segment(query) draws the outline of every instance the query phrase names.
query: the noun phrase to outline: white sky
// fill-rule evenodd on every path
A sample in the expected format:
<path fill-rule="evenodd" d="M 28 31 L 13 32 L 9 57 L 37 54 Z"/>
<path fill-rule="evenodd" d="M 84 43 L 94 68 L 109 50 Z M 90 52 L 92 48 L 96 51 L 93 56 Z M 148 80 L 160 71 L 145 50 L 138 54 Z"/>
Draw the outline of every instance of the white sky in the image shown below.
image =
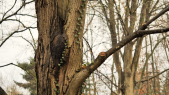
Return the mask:
<path fill-rule="evenodd" d="M 16 37 L 19 36 L 21 36 L 25 38 L 31 42 L 32 40 L 31 36 L 29 31 L 23 31 L 25 32 L 15 34 L 4 43 L 2 47 L 0 47 L 0 66 L 10 63 L 18 64 L 16 63 L 19 62 L 29 62 L 29 58 L 32 57 L 34 57 L 34 53 L 33 49 L 30 45 L 30 44 L 20 37 Z M 18 82 L 27 82 L 24 80 L 23 79 L 21 74 L 24 74 L 23 70 L 15 66 L 11 65 L 1 68 L 0 69 L 0 86 L 2 86 L 2 88 L 7 89 L 5 88 L 14 84 L 13 80 L 17 81 Z M 2 41 L 2 33 L 4 34 L 3 37 L 3 39 L 7 37 L 9 34 L 18 29 L 20 30 L 24 29 L 21 24 L 18 23 L 13 21 L 12 22 L 8 21 L 4 22 L 0 25 L 0 44 Z M 28 27 L 32 27 L 36 26 L 36 19 L 34 19 L 30 17 L 22 16 L 24 17 L 18 16 L 14 16 L 16 17 L 12 17 L 9 19 L 17 19 L 23 21 L 24 24 Z M 0 16 L 0 20 L 2 17 L 2 15 L 5 12 L 12 6 L 15 0 L 11 0 L 5 1 L 7 0 L 1 0 L 0 5 L 0 11 L 2 14 L 1 13 Z M 23 10 L 19 11 L 19 13 L 26 14 L 35 15 L 34 7 L 34 3 L 30 4 L 28 5 L 30 6 L 26 6 Z M 15 7 L 6 15 L 9 15 L 16 11 L 20 6 L 21 2 L 20 1 L 22 0 L 18 0 Z M 38 33 L 36 29 L 32 29 L 32 33 L 35 39 L 37 41 Z M 17 89 L 24 93 L 24 95 L 28 95 L 29 92 L 21 88 Z M 2 77 L 2 81 L 1 79 Z M 21 27 L 18 27 L 19 26 Z"/>

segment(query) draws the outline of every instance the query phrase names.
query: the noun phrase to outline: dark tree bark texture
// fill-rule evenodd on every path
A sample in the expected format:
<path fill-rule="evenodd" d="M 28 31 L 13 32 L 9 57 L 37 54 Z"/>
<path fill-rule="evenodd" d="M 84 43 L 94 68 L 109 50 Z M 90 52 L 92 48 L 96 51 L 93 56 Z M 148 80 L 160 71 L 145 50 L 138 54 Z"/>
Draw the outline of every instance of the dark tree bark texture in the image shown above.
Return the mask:
<path fill-rule="evenodd" d="M 80 89 L 73 89 L 70 85 L 75 74 L 81 70 L 82 58 L 82 39 L 83 31 L 85 16 L 86 5 L 87 1 L 85 0 L 35 0 L 36 11 L 37 15 L 37 24 L 39 36 L 38 39 L 38 47 L 36 52 L 35 61 L 36 59 L 36 64 L 37 88 L 37 94 L 40 95 L 79 95 L 80 93 Z M 81 86 L 81 84 L 78 84 L 76 88 Z"/>
<path fill-rule="evenodd" d="M 0 86 L 0 95 L 7 95 L 7 94 Z"/>
<path fill-rule="evenodd" d="M 117 51 L 124 46 L 132 41 L 133 39 L 141 37 L 144 35 L 148 34 L 161 33 L 169 31 L 169 28 L 152 30 L 145 30 L 147 26 L 164 13 L 169 10 L 169 7 L 165 9 L 151 19 L 145 24 L 139 28 L 136 32 L 129 33 L 123 40 L 118 43 L 111 43 L 115 45 L 106 52 L 101 52 L 98 56 L 94 61 L 94 62 L 87 66 L 86 68 L 82 69 L 82 40 L 86 9 L 87 0 L 35 0 L 35 4 L 37 17 L 37 24 L 39 36 L 38 39 L 38 46 L 35 57 L 36 63 L 36 67 L 35 67 L 37 79 L 37 94 L 40 95 L 80 95 L 81 86 L 83 82 L 87 77 L 103 63 L 106 59 Z M 133 74 L 130 78 L 131 73 L 128 78 L 129 82 L 124 82 L 125 88 L 124 86 L 125 91 L 125 95 L 133 95 L 133 85 L 134 83 L 133 78 Z M 119 73 L 123 73 L 120 70 Z M 114 37 L 114 35 L 111 36 Z M 126 66 L 129 67 L 131 66 Z"/>

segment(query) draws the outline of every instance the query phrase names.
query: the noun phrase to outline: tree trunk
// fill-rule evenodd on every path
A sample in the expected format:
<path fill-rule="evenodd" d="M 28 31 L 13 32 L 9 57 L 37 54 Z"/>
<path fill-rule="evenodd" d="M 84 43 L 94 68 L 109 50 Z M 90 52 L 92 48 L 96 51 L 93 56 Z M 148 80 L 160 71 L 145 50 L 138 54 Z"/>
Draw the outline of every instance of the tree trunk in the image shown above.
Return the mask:
<path fill-rule="evenodd" d="M 7 95 L 7 94 L 0 86 L 0 95 Z"/>
<path fill-rule="evenodd" d="M 36 67 L 35 67 L 37 79 L 37 94 L 40 95 L 80 95 L 81 86 L 84 80 L 95 70 L 111 55 L 115 52 L 114 58 L 119 60 L 114 60 L 118 68 L 120 66 L 118 50 L 125 45 L 124 50 L 124 72 L 120 68 L 118 72 L 120 80 L 119 84 L 122 94 L 129 95 L 133 95 L 134 85 L 134 80 L 137 68 L 138 61 L 142 43 L 142 36 L 146 34 L 158 33 L 167 32 L 169 29 L 167 28 L 162 30 L 146 31 L 136 31 L 134 34 L 133 32 L 136 20 L 136 16 L 137 0 L 132 0 L 131 3 L 130 24 L 130 27 L 126 26 L 124 27 L 128 27 L 125 32 L 126 32 L 126 38 L 118 43 L 113 39 L 116 33 L 114 29 L 110 29 L 112 33 L 111 35 L 114 42 L 111 42 L 114 46 L 106 52 L 101 52 L 94 61 L 94 62 L 89 65 L 84 69 L 81 68 L 82 62 L 82 40 L 83 32 L 85 17 L 85 13 L 87 1 L 88 0 L 35 0 L 36 11 L 37 15 L 37 24 L 39 35 L 38 42 L 38 46 L 35 57 L 36 63 Z M 140 18 L 140 26 L 139 30 L 146 30 L 147 26 L 160 16 L 166 12 L 168 8 L 162 11 L 149 21 L 147 19 L 145 16 L 145 7 L 142 7 L 142 11 Z M 132 56 L 133 46 L 133 42 L 130 41 L 137 37 L 141 37 L 137 39 L 137 43 L 134 56 Z M 145 17 L 148 22 L 143 25 Z M 115 24 L 114 22 L 111 22 L 111 26 Z M 111 19 L 112 20 L 115 18 L 111 17 Z M 112 13 L 111 16 L 115 16 Z M 143 0 L 145 2 L 148 0 Z M 106 14 L 106 11 L 103 13 Z M 142 3 L 145 5 L 146 3 Z"/>
<path fill-rule="evenodd" d="M 36 52 L 35 61 L 36 59 L 36 64 L 37 88 L 37 94 L 40 95 L 80 95 L 80 91 L 81 89 L 80 87 L 82 83 L 85 79 L 81 79 L 81 81 L 78 81 L 80 76 L 75 77 L 76 74 L 81 70 L 82 58 L 82 38 L 84 25 L 85 15 L 86 5 L 87 1 L 85 0 L 35 0 L 35 4 L 37 16 L 37 24 L 39 36 L 38 41 L 38 47 Z"/>

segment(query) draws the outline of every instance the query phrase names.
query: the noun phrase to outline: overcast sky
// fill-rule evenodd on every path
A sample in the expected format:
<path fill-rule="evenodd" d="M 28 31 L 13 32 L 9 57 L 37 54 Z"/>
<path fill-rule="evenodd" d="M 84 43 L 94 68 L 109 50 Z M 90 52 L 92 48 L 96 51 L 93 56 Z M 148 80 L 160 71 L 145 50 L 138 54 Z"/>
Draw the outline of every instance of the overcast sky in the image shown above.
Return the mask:
<path fill-rule="evenodd" d="M 21 36 L 32 42 L 32 39 L 29 31 L 23 31 L 25 32 L 15 34 L 4 43 L 2 47 L 0 47 L 0 66 L 10 63 L 18 64 L 16 63 L 19 62 L 28 62 L 29 64 L 29 59 L 30 57 L 34 57 L 34 51 L 31 45 L 22 38 L 18 36 Z M 6 88 L 6 87 L 14 84 L 13 80 L 17 81 L 18 82 L 27 82 L 24 80 L 23 79 L 21 74 L 24 74 L 24 71 L 16 66 L 11 65 L 1 68 L 0 69 L 0 86 L 2 86 L 5 90 Z M 17 22 L 12 21 L 4 21 L 0 26 L 0 43 L 11 33 L 15 31 L 24 29 L 22 25 Z M 10 18 L 11 19 L 15 19 L 23 21 L 24 25 L 28 27 L 35 27 L 36 25 L 36 19 L 30 17 L 22 16 L 15 16 Z M 13 5 L 15 0 L 1 0 L 0 5 L 0 19 L 1 19 L 3 14 L 9 9 L 10 9 L 12 5 Z M 26 7 L 17 13 L 35 15 L 34 4 L 34 3 L 30 4 L 28 5 L 30 6 L 24 6 Z M 20 6 L 22 2 L 20 1 L 22 0 L 17 0 L 17 2 L 14 8 L 9 12 L 8 12 L 6 16 L 10 15 L 11 14 L 17 10 Z M 36 29 L 31 29 L 34 38 L 36 41 L 38 37 L 38 33 Z M 21 91 L 25 94 L 23 95 L 28 95 L 28 91 L 22 90 Z M 21 88 L 17 89 L 20 90 Z M 28 1 L 30 0 L 26 0 Z"/>

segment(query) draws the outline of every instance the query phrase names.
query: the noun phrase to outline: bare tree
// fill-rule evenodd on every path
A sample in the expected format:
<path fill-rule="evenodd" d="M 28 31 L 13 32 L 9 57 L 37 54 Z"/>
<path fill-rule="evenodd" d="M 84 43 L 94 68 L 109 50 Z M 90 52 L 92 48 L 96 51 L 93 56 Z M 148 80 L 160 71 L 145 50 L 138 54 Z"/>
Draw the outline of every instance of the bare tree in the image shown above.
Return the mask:
<path fill-rule="evenodd" d="M 23 32 L 27 30 L 29 30 L 31 35 L 32 33 L 31 34 L 31 29 L 35 29 L 37 27 L 27 26 L 25 25 L 22 20 L 18 19 L 17 20 L 17 16 L 23 16 L 35 18 L 37 17 L 32 15 L 21 13 L 20 11 L 23 9 L 24 9 L 25 6 L 30 4 L 34 2 L 35 1 L 23 2 L 21 6 L 13 12 L 10 11 L 13 10 L 14 10 L 17 5 L 15 4 L 17 4 L 17 0 L 15 0 L 13 4 L 8 10 L 3 13 L 2 14 L 2 18 L 0 20 L 0 24 L 3 24 L 3 22 L 7 22 L 11 23 L 12 22 L 16 22 L 20 25 L 21 25 L 20 27 L 18 26 L 15 27 L 19 27 L 14 31 L 10 31 L 10 34 L 8 36 L 4 37 L 3 38 L 3 34 L 7 34 L 2 31 L 2 39 L 0 41 L 1 41 L 0 46 L 1 47 L 8 39 L 14 35 L 14 34 Z M 31 38 L 34 40 L 34 44 L 32 45 L 36 46 L 35 43 L 35 41 L 33 37 Z M 5 6 L 0 6 L 3 7 Z M 22 38 L 25 40 L 23 37 Z"/>
<path fill-rule="evenodd" d="M 85 17 L 87 6 L 90 1 L 93 2 L 95 0 L 35 0 L 35 4 L 37 17 L 37 25 L 39 35 L 38 42 L 38 46 L 36 51 L 35 41 L 31 44 L 36 52 L 35 58 L 36 64 L 37 90 L 38 95 L 81 95 L 81 87 L 83 83 L 89 76 L 92 73 L 101 65 L 102 65 L 107 58 L 113 54 L 113 61 L 117 70 L 119 79 L 118 82 L 118 86 L 114 83 L 106 76 L 100 72 L 99 73 L 103 76 L 112 84 L 118 89 L 114 93 L 111 86 L 111 94 L 115 94 L 134 95 L 134 90 L 135 86 L 141 82 L 148 81 L 152 79 L 167 71 L 167 69 L 157 74 L 147 78 L 143 80 L 144 74 L 142 74 L 140 80 L 138 81 L 135 79 L 138 68 L 138 66 L 143 39 L 147 34 L 165 33 L 169 31 L 169 28 L 164 27 L 159 29 L 149 28 L 150 24 L 151 24 L 157 19 L 169 10 L 169 6 L 161 7 L 157 7 L 159 0 L 152 2 L 155 0 L 125 0 L 125 17 L 123 18 L 120 12 L 120 4 L 118 5 L 116 0 L 99 0 L 98 4 L 101 8 L 102 12 L 101 13 L 107 25 L 111 35 L 112 47 L 108 51 L 100 52 L 96 59 L 93 58 L 91 64 L 86 66 L 82 68 L 83 48 L 82 42 L 83 38 L 85 21 Z M 13 34 L 25 31 L 36 27 L 28 27 L 19 20 L 15 19 L 11 19 L 10 17 L 17 15 L 36 17 L 26 14 L 19 14 L 18 12 L 28 4 L 34 1 L 27 2 L 24 0 L 20 8 L 11 14 L 8 14 L 15 5 L 17 0 L 15 0 L 14 5 L 7 11 L 3 15 L 0 24 L 5 21 L 14 21 L 18 22 L 24 26 L 24 30 L 17 30 L 13 32 L 7 37 L 3 40 L 0 46 L 1 47 Z M 152 48 L 152 52 L 147 58 L 143 68 L 142 72 L 144 72 L 146 68 L 148 74 L 148 60 L 153 53 L 155 48 Z M 141 12 L 139 15 L 139 21 L 136 13 L 141 1 Z M 134 55 L 132 54 L 133 50 L 135 43 L 136 45 Z M 124 46 L 124 53 L 123 55 L 120 49 Z M 122 37 L 119 37 L 119 31 L 122 31 Z M 123 61 L 124 62 L 120 62 L 120 55 Z M 157 15 L 152 15 L 155 11 Z M 118 3 L 122 3 L 119 0 Z M 28 42 L 30 41 L 24 39 Z M 8 66 L 6 65 L 0 67 Z M 147 91 L 149 90 L 147 87 Z M 8 64 L 11 65 L 12 63 Z M 124 65 L 121 64 L 124 63 Z"/>
<path fill-rule="evenodd" d="M 145 18 L 146 7 L 143 5 L 147 3 L 147 0 L 143 0 L 142 14 L 143 14 L 140 18 L 139 28 L 134 33 L 134 27 L 136 16 L 135 9 L 137 8 L 137 4 L 136 0 L 132 0 L 130 13 L 131 19 L 135 21 L 129 23 L 131 27 L 127 28 L 125 38 L 118 43 L 117 43 L 111 48 L 105 52 L 101 52 L 97 57 L 92 64 L 88 65 L 86 68 L 82 68 L 82 40 L 85 15 L 86 10 L 87 0 L 65 0 L 61 1 L 43 0 L 41 1 L 35 0 L 36 12 L 37 13 L 39 38 L 38 39 L 38 48 L 36 54 L 36 65 L 37 83 L 38 89 L 37 93 L 41 95 L 52 95 L 56 94 L 61 95 L 80 95 L 80 88 L 84 80 L 95 70 L 111 55 L 117 51 L 125 45 L 125 51 L 124 62 L 126 62 L 124 66 L 125 67 L 124 76 L 124 84 L 120 84 L 120 88 L 123 89 L 121 94 L 129 95 L 133 95 L 135 74 L 141 48 L 142 40 L 144 35 L 151 34 L 168 32 L 169 28 L 159 29 L 145 30 L 151 23 L 162 15 L 169 10 L 169 6 L 150 19 Z M 133 46 L 131 41 L 137 37 L 137 44 L 135 52 L 134 57 L 132 57 L 132 50 Z"/>
<path fill-rule="evenodd" d="M 1 34 L 2 34 L 2 38 L 0 40 L 1 44 L 0 42 L 0 47 L 2 47 L 7 40 L 11 37 L 15 37 L 13 35 L 17 33 L 23 32 L 27 30 L 31 31 L 30 32 L 30 34 L 32 34 L 31 29 L 35 29 L 37 27 L 28 26 L 23 22 L 19 19 L 17 19 L 17 16 L 23 16 L 35 18 L 37 17 L 29 14 L 26 14 L 19 12 L 24 9 L 26 5 L 32 4 L 35 1 L 23 2 L 16 10 L 17 4 L 20 1 L 18 0 L 14 0 L 13 5 L 9 7 L 4 7 L 6 8 L 10 8 L 4 11 L 5 10 L 2 10 L 0 16 L 1 14 L 0 22 L 1 26 L 3 23 L 9 22 L 7 23 L 16 22 L 20 25 L 22 26 L 17 26 L 16 25 L 17 29 L 13 31 L 14 30 L 10 31 L 10 33 L 8 36 L 7 33 L 3 32 L 5 31 L 1 29 L 0 35 Z M 28 40 L 23 37 L 22 38 L 31 44 L 32 44 L 32 46 L 34 49 L 35 51 L 36 46 L 35 41 L 32 35 L 32 39 L 34 40 L 33 44 L 28 41 Z M 7 95 L 1 87 L 0 88 L 0 94 L 3 95 Z M 6 1 L 1 0 L 0 2 L 2 5 L 7 2 L 4 2 Z M 1 66 L 0 67 L 4 67 L 9 65 L 8 63 L 7 65 Z M 3 9 L 4 6 L 0 6 Z"/>

